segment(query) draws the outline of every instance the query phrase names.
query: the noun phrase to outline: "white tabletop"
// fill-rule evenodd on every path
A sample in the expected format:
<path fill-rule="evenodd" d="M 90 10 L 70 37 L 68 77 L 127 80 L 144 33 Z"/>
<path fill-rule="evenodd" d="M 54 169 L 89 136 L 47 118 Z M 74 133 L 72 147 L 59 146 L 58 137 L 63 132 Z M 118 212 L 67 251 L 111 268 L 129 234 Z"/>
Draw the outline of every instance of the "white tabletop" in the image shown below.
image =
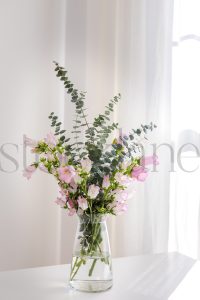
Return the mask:
<path fill-rule="evenodd" d="M 82 293 L 70 289 L 67 282 L 69 274 L 69 265 L 64 265 L 3 272 L 0 272 L 0 299 L 5 300 L 84 300 L 88 299 L 117 300 L 119 299 L 130 300 L 195 300 L 200 299 L 200 263 L 186 256 L 176 253 L 171 253 L 167 254 L 163 254 L 147 255 L 114 259 L 113 263 L 114 283 L 112 288 L 106 292 L 96 293 Z"/>

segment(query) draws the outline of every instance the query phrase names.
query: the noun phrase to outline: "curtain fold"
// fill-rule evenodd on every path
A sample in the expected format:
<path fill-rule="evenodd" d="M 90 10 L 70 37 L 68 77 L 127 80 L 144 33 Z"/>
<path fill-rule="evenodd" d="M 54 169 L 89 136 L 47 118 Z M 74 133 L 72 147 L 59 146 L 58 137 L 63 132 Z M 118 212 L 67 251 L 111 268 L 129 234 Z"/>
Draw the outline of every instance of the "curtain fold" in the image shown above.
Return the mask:
<path fill-rule="evenodd" d="M 199 86 L 200 68 L 200 23 L 199 16 L 200 4 L 198 0 L 186 1 L 188 0 L 175 0 L 173 40 L 173 44 L 172 103 L 172 139 L 177 153 L 182 148 L 180 157 L 181 165 L 175 164 L 176 172 L 171 175 L 170 206 L 170 228 L 169 249 L 179 251 L 194 258 L 200 259 L 200 247 L 199 243 L 200 231 L 200 202 L 199 179 L 200 174 L 199 167 L 200 160 L 199 159 L 200 139 L 199 106 L 200 90 Z"/>
<path fill-rule="evenodd" d="M 151 121 L 157 123 L 158 128 L 150 139 L 158 144 L 163 142 L 168 143 L 170 139 L 170 121 L 171 101 L 170 97 L 171 73 L 171 56 L 173 9 L 173 1 L 157 0 L 148 1 L 144 0 L 109 0 L 89 0 L 85 1 L 77 0 L 68 0 L 67 4 L 66 35 L 66 65 L 79 87 L 87 91 L 87 104 L 90 119 L 103 110 L 106 103 L 114 94 L 120 92 L 123 97 L 114 117 L 119 123 L 124 132 L 141 124 Z M 109 223 L 112 251 L 114 256 L 132 255 L 142 253 L 167 251 L 169 212 L 169 174 L 166 169 L 170 170 L 170 153 L 166 160 L 166 150 L 161 147 L 158 151 L 161 163 L 157 172 L 151 172 L 148 180 L 144 185 L 137 183 L 135 196 L 129 200 L 129 209 L 127 213 L 117 218 L 110 218 Z M 62 262 L 66 257 L 66 252 L 70 253 L 73 234 L 66 235 L 63 229 L 62 242 L 63 251 L 61 257 Z M 75 222 L 62 217 L 66 228 L 71 226 L 73 233 L 75 229 Z M 68 109 L 67 101 L 65 114 L 66 124 L 70 125 L 72 116 Z M 148 152 L 152 153 L 153 146 L 148 145 Z"/>

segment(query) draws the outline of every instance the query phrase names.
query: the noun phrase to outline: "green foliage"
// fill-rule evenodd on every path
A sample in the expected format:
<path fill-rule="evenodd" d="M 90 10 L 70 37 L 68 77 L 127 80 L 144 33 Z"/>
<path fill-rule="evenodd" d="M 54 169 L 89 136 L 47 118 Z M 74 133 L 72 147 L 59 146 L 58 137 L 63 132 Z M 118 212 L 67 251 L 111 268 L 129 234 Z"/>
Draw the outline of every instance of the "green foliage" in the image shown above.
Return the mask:
<path fill-rule="evenodd" d="M 81 91 L 80 93 L 71 82 L 68 76 L 68 72 L 56 62 L 54 62 L 55 66 L 56 75 L 62 81 L 67 92 L 71 97 L 71 101 L 75 106 L 76 117 L 74 121 L 75 125 L 73 127 L 74 142 L 71 146 L 71 153 L 74 159 L 78 160 L 85 157 L 87 154 L 92 161 L 97 164 L 102 156 L 102 151 L 106 143 L 107 139 L 113 130 L 117 129 L 118 123 L 110 123 L 110 115 L 113 111 L 114 105 L 117 104 L 122 95 L 119 94 L 112 99 L 111 99 L 106 107 L 105 112 L 94 119 L 93 123 L 91 125 L 87 120 L 87 116 L 85 112 L 86 111 L 85 104 L 85 97 L 86 93 Z M 52 121 L 51 126 L 55 128 L 55 134 L 58 135 L 65 133 L 64 130 L 60 130 L 61 122 L 57 122 L 58 117 L 52 113 L 49 117 Z M 85 143 L 79 140 L 82 132 L 84 133 L 85 139 Z M 60 139 L 61 143 L 67 142 L 63 135 Z"/>
<path fill-rule="evenodd" d="M 133 129 L 127 136 L 120 137 L 120 140 L 110 146 L 109 150 L 105 152 L 105 147 L 108 138 L 114 130 L 118 129 L 118 123 L 112 122 L 109 120 L 114 110 L 114 106 L 118 103 L 122 96 L 119 94 L 109 101 L 105 108 L 104 113 L 98 115 L 90 125 L 88 121 L 86 113 L 85 102 L 85 98 L 86 92 L 79 92 L 69 78 L 67 71 L 56 62 L 54 62 L 55 66 L 56 75 L 63 83 L 68 95 L 71 97 L 71 101 L 75 106 L 75 111 L 76 115 L 74 122 L 73 130 L 71 132 L 73 135 L 73 142 L 68 145 L 69 139 L 65 138 L 65 130 L 61 129 L 61 122 L 58 121 L 58 117 L 51 113 L 49 117 L 51 120 L 51 126 L 54 127 L 55 135 L 60 136 L 59 140 L 61 145 L 65 145 L 65 154 L 70 156 L 74 164 L 79 163 L 80 159 L 84 158 L 87 156 L 93 161 L 93 167 L 92 171 L 95 175 L 91 183 L 97 183 L 102 180 L 103 176 L 111 173 L 118 169 L 120 164 L 126 159 L 132 157 L 133 152 L 142 152 L 142 145 L 138 143 L 136 137 L 145 136 L 148 132 L 153 130 L 156 126 L 152 123 L 148 125 L 141 125 L 141 127 L 137 129 Z M 84 142 L 82 141 L 83 137 L 86 138 Z"/>

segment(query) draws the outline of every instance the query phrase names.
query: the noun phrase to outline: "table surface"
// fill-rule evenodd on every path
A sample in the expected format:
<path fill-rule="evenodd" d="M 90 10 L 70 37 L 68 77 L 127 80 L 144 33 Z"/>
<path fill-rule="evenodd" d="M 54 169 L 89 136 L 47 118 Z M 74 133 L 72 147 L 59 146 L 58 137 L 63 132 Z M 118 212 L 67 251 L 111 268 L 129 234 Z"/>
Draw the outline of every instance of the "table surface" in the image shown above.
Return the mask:
<path fill-rule="evenodd" d="M 178 253 L 165 253 L 161 254 L 146 255 L 113 259 L 113 263 L 114 283 L 112 288 L 106 292 L 96 293 L 82 293 L 71 289 L 68 285 L 68 281 L 70 266 L 66 265 L 52 266 L 12 271 L 0 272 L 0 299 L 5 300 L 73 300 L 84 300 L 95 299 L 110 300 L 112 299 L 137 300 L 200 300 L 200 262 L 194 260 Z"/>

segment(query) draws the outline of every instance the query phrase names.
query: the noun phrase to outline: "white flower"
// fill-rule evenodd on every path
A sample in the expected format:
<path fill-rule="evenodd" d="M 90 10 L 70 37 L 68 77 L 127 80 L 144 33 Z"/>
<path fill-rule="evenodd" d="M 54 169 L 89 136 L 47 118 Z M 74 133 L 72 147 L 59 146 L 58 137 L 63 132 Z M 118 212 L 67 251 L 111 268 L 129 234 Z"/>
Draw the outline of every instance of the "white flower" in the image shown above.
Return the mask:
<path fill-rule="evenodd" d="M 100 188 L 98 187 L 100 186 L 97 186 L 93 184 L 89 186 L 88 191 L 88 195 L 91 199 L 95 199 L 99 193 Z"/>
<path fill-rule="evenodd" d="M 108 175 L 105 175 L 103 179 L 102 187 L 104 188 L 108 188 L 110 185 L 110 180 Z"/>
<path fill-rule="evenodd" d="M 83 209 L 81 210 L 86 210 L 88 208 L 88 204 L 86 199 L 83 197 L 79 196 L 77 201 L 79 206 L 79 208 Z"/>
<path fill-rule="evenodd" d="M 88 174 L 90 171 L 92 166 L 92 162 L 88 157 L 87 159 L 83 159 L 81 160 L 81 164 L 83 171 L 87 172 Z"/>

